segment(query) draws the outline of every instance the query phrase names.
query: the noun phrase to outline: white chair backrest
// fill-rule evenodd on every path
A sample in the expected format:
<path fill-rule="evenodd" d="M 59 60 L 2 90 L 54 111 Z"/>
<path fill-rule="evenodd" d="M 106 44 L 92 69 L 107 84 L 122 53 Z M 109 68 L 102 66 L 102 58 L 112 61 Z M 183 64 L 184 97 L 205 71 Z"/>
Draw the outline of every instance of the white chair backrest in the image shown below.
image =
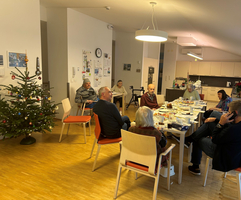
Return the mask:
<path fill-rule="evenodd" d="M 156 95 L 157 99 L 157 103 L 159 104 L 163 104 L 165 101 L 164 95 Z"/>
<path fill-rule="evenodd" d="M 144 165 L 148 167 L 149 167 L 149 169 L 148 173 L 152 174 L 153 175 L 155 174 L 156 160 L 157 156 L 156 145 L 156 138 L 152 136 L 147 136 L 134 133 L 127 131 L 126 131 L 122 129 L 121 131 L 122 139 L 122 144 L 120 162 L 122 165 L 126 165 L 126 161 L 129 161 Z"/>
<path fill-rule="evenodd" d="M 138 103 L 140 107 L 141 104 L 141 98 L 142 97 L 138 98 Z"/>
<path fill-rule="evenodd" d="M 62 121 L 68 116 L 69 116 L 71 109 L 71 105 L 69 99 L 70 98 L 65 98 L 67 99 L 62 100 L 62 104 L 64 112 L 63 116 Z"/>

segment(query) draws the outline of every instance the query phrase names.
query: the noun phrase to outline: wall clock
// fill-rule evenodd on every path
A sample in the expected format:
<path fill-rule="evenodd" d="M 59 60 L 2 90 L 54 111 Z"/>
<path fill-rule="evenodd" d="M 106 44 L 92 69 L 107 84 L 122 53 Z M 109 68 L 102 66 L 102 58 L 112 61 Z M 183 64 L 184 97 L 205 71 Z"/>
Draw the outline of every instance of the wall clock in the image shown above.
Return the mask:
<path fill-rule="evenodd" d="M 95 53 L 96 57 L 99 58 L 102 56 L 102 50 L 100 48 L 96 48 Z"/>

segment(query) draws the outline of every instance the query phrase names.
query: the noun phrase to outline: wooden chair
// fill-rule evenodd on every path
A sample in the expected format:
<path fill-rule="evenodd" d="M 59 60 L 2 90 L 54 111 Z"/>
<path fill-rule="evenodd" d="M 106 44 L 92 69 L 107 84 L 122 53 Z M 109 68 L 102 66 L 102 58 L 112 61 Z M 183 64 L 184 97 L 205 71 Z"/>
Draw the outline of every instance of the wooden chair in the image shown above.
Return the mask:
<path fill-rule="evenodd" d="M 96 124 L 95 129 L 95 138 L 91 152 L 90 157 L 91 159 L 95 145 L 96 143 L 98 146 L 98 147 L 95 159 L 92 170 L 93 172 L 95 169 L 96 162 L 100 151 L 101 146 L 104 145 L 117 143 L 121 142 L 122 138 L 121 137 L 119 138 L 113 139 L 103 138 L 101 135 L 101 129 L 98 117 L 98 115 L 94 113 L 95 123 Z"/>
<path fill-rule="evenodd" d="M 60 143 L 61 141 L 63 132 L 65 124 L 68 124 L 69 126 L 68 125 L 67 136 L 68 134 L 70 124 L 83 124 L 84 128 L 84 134 L 85 144 L 86 142 L 86 123 L 89 123 L 89 134 L 91 134 L 91 125 L 90 127 L 91 116 L 70 116 L 71 108 L 70 102 L 68 98 L 65 98 L 67 99 L 62 100 L 62 104 L 64 112 L 62 120 L 62 128 L 59 140 Z"/>
<path fill-rule="evenodd" d="M 238 195 L 238 200 L 241 200 L 241 179 L 240 181 L 241 177 L 241 168 L 238 168 L 234 170 L 237 171 L 236 176 L 237 183 Z M 210 163 L 211 165 L 212 158 L 211 158 L 207 156 L 205 171 L 205 174 L 203 182 L 203 185 L 205 188 L 206 184 L 207 178 L 209 167 Z M 224 178 L 226 178 L 227 172 L 224 173 Z"/>
<path fill-rule="evenodd" d="M 85 108 L 86 104 L 87 103 L 80 103 L 79 102 L 78 107 L 76 115 L 77 117 L 80 110 L 81 112 L 81 116 L 83 116 L 85 111 L 89 111 L 90 113 L 90 117 L 92 115 L 91 112 L 92 114 L 93 110 L 92 108 Z"/>
<path fill-rule="evenodd" d="M 120 178 L 121 173 L 121 169 L 124 168 L 136 172 L 136 179 L 137 177 L 137 172 L 147 176 L 154 178 L 155 182 L 153 194 L 153 200 L 156 199 L 159 181 L 160 172 L 162 156 L 166 156 L 169 152 L 168 167 L 167 186 L 167 190 L 171 189 L 170 188 L 170 168 L 171 164 L 172 150 L 175 146 L 175 144 L 173 144 L 164 152 L 159 156 L 159 161 L 157 167 L 156 164 L 157 155 L 156 148 L 156 138 L 151 136 L 142 135 L 130 132 L 121 129 L 122 138 L 122 142 L 121 155 L 118 170 L 116 185 L 114 195 L 114 199 L 116 199 L 117 195 Z"/>

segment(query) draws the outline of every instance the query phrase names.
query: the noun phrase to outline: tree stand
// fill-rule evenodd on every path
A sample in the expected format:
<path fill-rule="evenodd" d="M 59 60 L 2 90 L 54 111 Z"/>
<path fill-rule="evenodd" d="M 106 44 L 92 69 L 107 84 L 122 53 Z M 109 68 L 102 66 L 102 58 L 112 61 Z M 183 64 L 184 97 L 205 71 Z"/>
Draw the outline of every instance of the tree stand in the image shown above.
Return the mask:
<path fill-rule="evenodd" d="M 36 139 L 28 135 L 26 135 L 26 137 L 21 140 L 20 144 L 23 145 L 28 145 L 32 144 L 36 142 Z"/>

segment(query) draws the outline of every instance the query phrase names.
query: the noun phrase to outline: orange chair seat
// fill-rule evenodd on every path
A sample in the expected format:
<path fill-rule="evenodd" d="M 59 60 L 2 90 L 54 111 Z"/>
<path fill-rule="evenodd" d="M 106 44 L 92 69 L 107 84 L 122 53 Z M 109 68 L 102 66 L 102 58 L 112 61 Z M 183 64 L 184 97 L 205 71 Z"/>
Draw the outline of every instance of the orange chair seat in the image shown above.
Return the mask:
<path fill-rule="evenodd" d="M 144 171 L 148 172 L 148 170 L 149 168 L 145 166 L 138 164 L 137 164 L 133 162 L 127 161 L 126 164 L 127 165 L 131 167 L 133 167 Z"/>
<path fill-rule="evenodd" d="M 91 120 L 91 116 L 70 116 L 68 117 L 62 122 L 67 123 L 81 123 L 81 122 L 85 123 Z"/>
<path fill-rule="evenodd" d="M 117 143 L 123 140 L 122 139 L 121 137 L 119 138 L 112 139 L 106 138 L 102 138 L 100 139 L 99 137 L 98 144 L 104 144 Z"/>
<path fill-rule="evenodd" d="M 237 171 L 241 172 L 241 166 L 240 168 L 236 168 L 235 171 Z"/>

